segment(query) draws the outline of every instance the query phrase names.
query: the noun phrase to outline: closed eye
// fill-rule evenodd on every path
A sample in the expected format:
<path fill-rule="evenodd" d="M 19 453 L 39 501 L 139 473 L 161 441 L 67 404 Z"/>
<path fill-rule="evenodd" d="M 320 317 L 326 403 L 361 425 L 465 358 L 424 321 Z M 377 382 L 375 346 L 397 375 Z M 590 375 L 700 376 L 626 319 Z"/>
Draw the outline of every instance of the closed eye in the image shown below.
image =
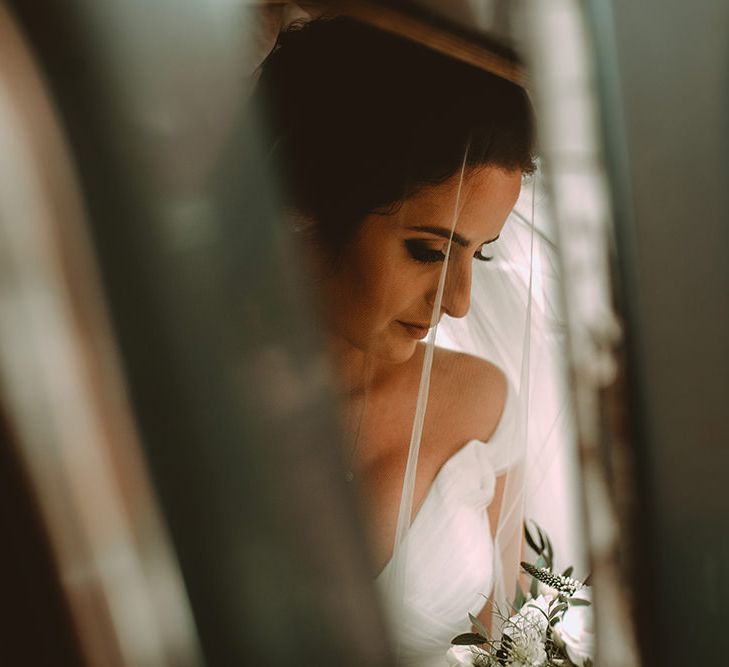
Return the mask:
<path fill-rule="evenodd" d="M 445 261 L 445 253 L 441 250 L 432 248 L 426 243 L 417 239 L 407 239 L 404 243 L 411 258 L 418 262 L 427 264 Z"/>
<path fill-rule="evenodd" d="M 418 262 L 428 264 L 444 261 L 446 256 L 444 250 L 433 248 L 425 241 L 418 239 L 407 239 L 404 243 L 411 258 Z M 485 262 L 492 261 L 494 258 L 493 254 L 488 252 L 488 248 L 489 242 L 479 247 L 473 255 L 474 259 Z"/>

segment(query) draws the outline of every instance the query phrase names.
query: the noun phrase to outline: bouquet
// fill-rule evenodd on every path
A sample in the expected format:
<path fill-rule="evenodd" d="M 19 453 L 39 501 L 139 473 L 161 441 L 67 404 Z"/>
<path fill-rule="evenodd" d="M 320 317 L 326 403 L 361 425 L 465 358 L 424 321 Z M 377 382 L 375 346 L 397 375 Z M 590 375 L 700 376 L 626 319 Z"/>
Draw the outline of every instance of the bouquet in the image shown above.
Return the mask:
<path fill-rule="evenodd" d="M 546 533 L 534 523 L 535 536 L 525 523 L 524 529 L 527 542 L 538 555 L 534 563 L 521 562 L 522 567 L 532 578 L 530 589 L 525 594 L 518 582 L 515 597 L 509 615 L 496 611 L 503 621 L 502 635 L 499 639 L 490 638 L 485 627 L 477 617 L 468 614 L 475 632 L 459 635 L 452 640 L 453 647 L 448 651 L 447 658 L 449 666 L 501 667 L 591 667 L 594 656 L 594 631 L 591 604 L 591 590 L 587 580 L 581 581 L 571 578 L 572 566 L 560 574 L 553 573 L 553 547 Z"/>

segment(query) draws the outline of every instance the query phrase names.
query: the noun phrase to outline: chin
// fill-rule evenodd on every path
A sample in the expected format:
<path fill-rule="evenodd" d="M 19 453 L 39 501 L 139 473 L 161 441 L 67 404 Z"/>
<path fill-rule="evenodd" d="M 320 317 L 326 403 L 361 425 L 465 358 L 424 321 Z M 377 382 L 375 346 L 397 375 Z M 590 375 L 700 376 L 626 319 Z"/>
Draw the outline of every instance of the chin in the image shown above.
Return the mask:
<path fill-rule="evenodd" d="M 362 338 L 357 339 L 353 337 L 347 339 L 353 347 L 357 348 L 371 357 L 385 363 L 398 364 L 404 363 L 410 360 L 415 353 L 419 341 L 390 332 L 382 333 L 382 331 L 379 335 L 370 337 L 366 339 Z"/>
<path fill-rule="evenodd" d="M 387 347 L 387 349 L 382 350 L 377 356 L 384 361 L 395 364 L 405 363 L 411 359 L 417 348 L 417 341 L 397 341 Z"/>

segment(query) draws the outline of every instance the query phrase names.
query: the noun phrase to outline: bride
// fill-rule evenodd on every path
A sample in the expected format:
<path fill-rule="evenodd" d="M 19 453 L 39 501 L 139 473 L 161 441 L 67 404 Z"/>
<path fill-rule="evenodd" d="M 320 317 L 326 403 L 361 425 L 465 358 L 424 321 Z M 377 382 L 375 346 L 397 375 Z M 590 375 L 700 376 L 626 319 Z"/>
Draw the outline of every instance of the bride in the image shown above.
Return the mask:
<path fill-rule="evenodd" d="M 484 358 L 433 344 L 431 332 L 442 318 L 454 320 L 469 314 L 474 271 L 485 271 L 520 193 L 524 176 L 533 172 L 533 114 L 526 92 L 517 84 L 397 36 L 342 17 L 295 25 L 280 36 L 277 47 L 262 66 L 257 92 L 271 136 L 270 160 L 284 184 L 299 249 L 311 274 L 324 338 L 333 360 L 347 433 L 346 473 L 362 501 L 374 572 L 390 614 L 401 661 L 417 666 L 442 665 L 452 636 L 469 630 L 468 613 L 479 614 L 489 624 L 485 603 L 504 564 L 499 562 L 494 544 L 501 514 L 517 412 L 514 385 L 502 368 Z M 499 58 L 513 59 L 508 50 L 496 49 Z"/>

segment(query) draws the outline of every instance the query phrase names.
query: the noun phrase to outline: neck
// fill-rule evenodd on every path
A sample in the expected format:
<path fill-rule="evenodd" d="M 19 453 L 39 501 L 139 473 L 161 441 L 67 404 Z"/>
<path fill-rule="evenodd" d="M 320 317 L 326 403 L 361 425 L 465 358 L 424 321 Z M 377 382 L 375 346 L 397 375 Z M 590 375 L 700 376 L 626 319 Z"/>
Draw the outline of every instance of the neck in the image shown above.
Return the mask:
<path fill-rule="evenodd" d="M 340 337 L 334 337 L 329 347 L 332 353 L 336 379 L 340 395 L 344 398 L 354 397 L 364 393 L 370 389 L 373 379 L 373 359 L 360 349 L 356 348 Z"/>
<path fill-rule="evenodd" d="M 340 337 L 333 337 L 330 345 L 333 355 L 333 359 L 337 382 L 340 394 L 345 399 L 359 397 L 379 387 L 389 376 L 392 371 L 393 364 L 379 360 L 372 355 L 355 347 Z"/>

